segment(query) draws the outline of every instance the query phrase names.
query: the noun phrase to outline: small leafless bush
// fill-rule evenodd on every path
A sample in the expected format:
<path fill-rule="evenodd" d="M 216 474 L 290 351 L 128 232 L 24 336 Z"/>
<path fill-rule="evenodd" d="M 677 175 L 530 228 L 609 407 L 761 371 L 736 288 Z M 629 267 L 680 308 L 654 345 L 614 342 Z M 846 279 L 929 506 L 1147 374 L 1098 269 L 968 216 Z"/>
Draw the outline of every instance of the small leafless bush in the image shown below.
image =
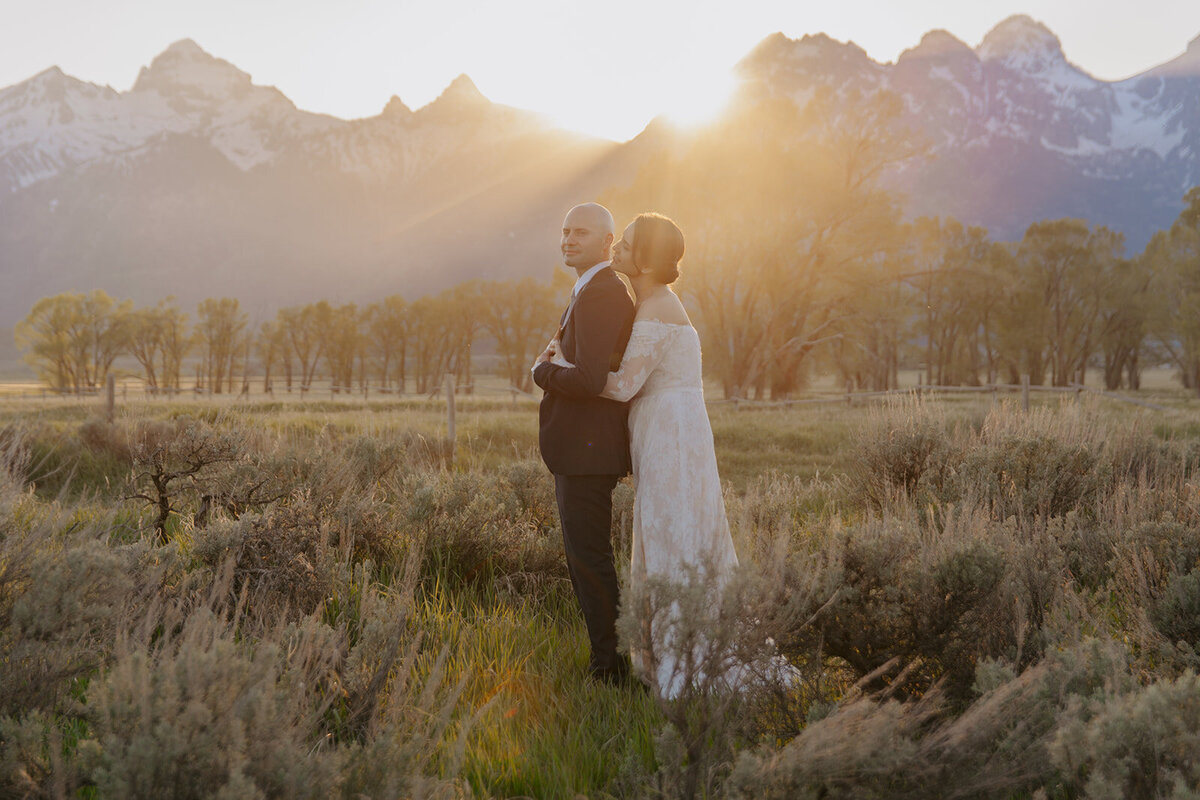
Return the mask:
<path fill-rule="evenodd" d="M 803 480 L 792 476 L 772 472 L 751 483 L 743 495 L 731 492 L 726 493 L 725 501 L 728 516 L 740 552 L 742 547 L 749 547 L 765 555 L 780 535 L 788 534 L 799 547 L 818 530 L 824 527 L 829 519 L 838 517 L 847 494 L 854 491 L 844 479 L 824 479 Z M 767 550 L 759 548 L 765 543 Z"/>
<path fill-rule="evenodd" d="M 179 511 L 185 496 L 210 494 L 203 489 L 218 467 L 235 463 L 247 455 L 244 439 L 237 430 L 221 429 L 195 419 L 181 417 L 170 421 L 150 420 L 139 421 L 129 435 L 134 468 L 126 498 L 142 501 L 156 511 L 154 527 L 160 543 L 168 540 L 167 527 L 173 513 Z"/>

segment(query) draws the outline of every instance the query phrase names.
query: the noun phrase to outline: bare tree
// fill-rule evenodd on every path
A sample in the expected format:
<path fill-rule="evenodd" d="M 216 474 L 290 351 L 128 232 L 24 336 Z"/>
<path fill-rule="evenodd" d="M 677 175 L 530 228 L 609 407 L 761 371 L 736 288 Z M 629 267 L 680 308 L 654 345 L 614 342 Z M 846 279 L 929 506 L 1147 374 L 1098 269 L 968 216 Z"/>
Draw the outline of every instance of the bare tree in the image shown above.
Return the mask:
<path fill-rule="evenodd" d="M 87 293 L 64 293 L 39 300 L 25 319 L 15 327 L 15 335 L 18 345 L 28 350 L 26 359 L 46 382 L 56 389 L 77 391 L 94 388 L 105 381 L 115 359 L 128 350 L 132 302 L 117 302 L 100 289 Z"/>
<path fill-rule="evenodd" d="M 331 309 L 327 325 L 323 330 L 323 341 L 322 350 L 329 370 L 334 392 L 352 391 L 354 364 L 361 348 L 360 314 L 355 304 L 347 304 Z"/>
<path fill-rule="evenodd" d="M 310 389 L 315 376 L 317 367 L 323 355 L 323 350 L 326 339 L 325 332 L 331 323 L 332 309 L 326 300 L 300 307 L 281 309 L 278 313 L 278 320 L 296 359 L 301 378 L 300 387 L 302 391 Z"/>
<path fill-rule="evenodd" d="M 235 361 L 243 345 L 242 336 L 248 324 L 248 316 L 240 310 L 240 304 L 236 298 L 207 298 L 198 305 L 198 318 L 195 330 L 195 339 L 200 348 L 205 380 L 215 393 L 221 393 L 223 384 L 227 378 L 231 391 Z"/>
<path fill-rule="evenodd" d="M 1153 294 L 1157 301 L 1151 315 L 1153 335 L 1170 360 L 1178 366 L 1184 386 L 1200 393 L 1200 186 L 1190 190 L 1184 198 L 1185 208 L 1169 229 L 1155 234 L 1143 253 L 1142 259 L 1151 275 Z"/>
<path fill-rule="evenodd" d="M 553 285 L 526 277 L 518 281 L 495 281 L 484 284 L 482 290 L 481 318 L 488 333 L 496 339 L 498 352 L 503 361 L 506 375 L 512 386 L 523 392 L 531 392 L 533 387 L 530 369 L 533 359 L 548 339 L 555 311 L 560 304 Z"/>
<path fill-rule="evenodd" d="M 367 339 L 369 352 L 373 357 L 378 368 L 382 388 L 386 391 L 391 385 L 393 364 L 395 366 L 397 391 L 402 394 L 405 389 L 405 362 L 410 325 L 408 304 L 401 295 L 393 295 L 367 308 Z"/>

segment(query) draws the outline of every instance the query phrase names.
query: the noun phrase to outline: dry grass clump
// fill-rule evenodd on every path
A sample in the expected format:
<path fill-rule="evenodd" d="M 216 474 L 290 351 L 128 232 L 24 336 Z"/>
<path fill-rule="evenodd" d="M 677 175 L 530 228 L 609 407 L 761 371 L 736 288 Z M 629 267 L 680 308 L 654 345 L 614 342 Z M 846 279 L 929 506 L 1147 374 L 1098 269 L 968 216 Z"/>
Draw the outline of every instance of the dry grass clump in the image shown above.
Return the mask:
<path fill-rule="evenodd" d="M 1138 425 L 1113 430 L 1094 406 L 1071 404 L 1056 410 L 1041 408 L 1024 414 L 1007 405 L 993 408 L 978 426 L 950 420 L 941 407 L 916 398 L 889 403 L 873 413 L 853 438 L 850 476 L 852 495 L 877 511 L 910 501 L 918 505 L 954 503 L 966 499 L 987 505 L 996 520 L 1059 517 L 1076 511 L 1098 519 L 1101 503 L 1139 479 L 1151 487 L 1164 486 L 1191 475 L 1196 463 L 1192 446 L 1160 442 Z"/>
<path fill-rule="evenodd" d="M 942 499 L 953 491 L 954 467 L 962 456 L 951 423 L 940 406 L 915 397 L 899 400 L 890 400 L 878 410 L 872 411 L 868 421 L 852 436 L 851 457 L 848 475 L 855 496 L 875 509 L 882 509 L 901 499 L 910 498 L 919 503 Z"/>
<path fill-rule="evenodd" d="M 805 570 L 788 559 L 786 537 L 780 536 L 763 548 L 772 552 L 759 563 L 746 562 L 732 575 L 714 569 L 705 558 L 683 568 L 677 579 L 651 575 L 624 595 L 618 628 L 622 640 L 640 659 L 665 722 L 654 742 L 658 770 L 644 778 L 660 796 L 687 798 L 713 796 L 719 790 L 734 761 L 738 747 L 768 731 L 777 736 L 794 735 L 814 702 L 825 700 L 819 688 L 821 668 L 819 661 L 791 663 L 781 655 L 778 641 L 812 626 L 816 614 L 836 591 L 826 570 Z"/>
<path fill-rule="evenodd" d="M 1200 503 L 1195 442 L 1158 438 L 1142 423 L 1082 404 L 1022 414 L 1006 406 L 975 416 L 912 400 L 843 420 L 851 468 L 813 481 L 760 470 L 725 497 L 743 567 L 716 580 L 700 560 L 677 581 L 650 580 L 624 599 L 621 634 L 628 647 L 652 657 L 674 652 L 673 699 L 660 701 L 588 683 L 582 675 L 587 643 L 565 575 L 551 475 L 525 451 L 496 467 L 501 451 L 453 462 L 441 441 L 392 430 L 361 436 L 348 419 L 255 425 L 217 411 L 64 428 L 15 426 L 0 433 L 0 795 L 456 797 L 471 794 L 558 796 L 959 798 L 1196 796 L 1200 694 Z M 622 483 L 614 498 L 613 540 L 626 559 L 632 486 Z M 747 423 L 762 437 L 771 419 L 760 414 Z"/>
<path fill-rule="evenodd" d="M 730 798 L 809 798 L 840 797 L 871 798 L 1008 798 L 1027 795 L 1040 788 L 1051 789 L 1056 797 L 1076 786 L 1052 761 L 1051 746 L 1072 724 L 1088 724 L 1105 702 L 1132 688 L 1121 647 L 1094 640 L 1055 653 L 1018 676 L 997 662 L 982 662 L 979 669 L 979 698 L 962 714 L 946 715 L 939 691 L 930 692 L 918 701 L 906 703 L 853 693 L 840 708 L 815 722 L 781 749 L 763 748 L 742 754 L 725 788 Z"/>
<path fill-rule="evenodd" d="M 191 551 L 195 557 L 215 571 L 228 561 L 232 564 L 233 580 L 230 589 L 236 595 L 246 592 L 252 605 L 261 612 L 284 618 L 309 615 L 317 611 L 332 589 L 336 558 L 320 519 L 306 509 L 283 506 L 272 508 L 261 514 L 220 522 L 194 533 Z"/>

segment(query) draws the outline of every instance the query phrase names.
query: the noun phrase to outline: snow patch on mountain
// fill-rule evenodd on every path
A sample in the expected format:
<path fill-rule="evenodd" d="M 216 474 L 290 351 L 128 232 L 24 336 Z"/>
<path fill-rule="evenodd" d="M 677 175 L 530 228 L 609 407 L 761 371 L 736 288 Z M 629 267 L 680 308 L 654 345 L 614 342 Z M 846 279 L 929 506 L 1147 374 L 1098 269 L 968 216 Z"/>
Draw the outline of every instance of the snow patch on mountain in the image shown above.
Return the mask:
<path fill-rule="evenodd" d="M 1149 91 L 1142 78 L 1134 78 L 1118 84 L 1114 87 L 1116 110 L 1111 119 L 1111 147 L 1118 150 L 1132 150 L 1145 149 L 1164 159 L 1180 146 L 1188 132 L 1183 125 L 1172 125 L 1174 115 L 1161 115 L 1154 106 L 1163 81 L 1157 81 L 1160 88 L 1148 97 L 1143 95 Z"/>

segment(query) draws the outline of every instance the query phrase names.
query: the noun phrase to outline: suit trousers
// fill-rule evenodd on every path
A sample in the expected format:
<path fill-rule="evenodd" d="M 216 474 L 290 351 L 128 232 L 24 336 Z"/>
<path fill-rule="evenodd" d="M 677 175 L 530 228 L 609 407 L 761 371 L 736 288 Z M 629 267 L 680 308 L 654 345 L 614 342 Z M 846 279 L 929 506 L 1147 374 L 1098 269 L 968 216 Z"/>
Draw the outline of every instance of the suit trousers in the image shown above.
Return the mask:
<path fill-rule="evenodd" d="M 567 565 L 574 590 L 581 607 L 590 639 L 591 651 L 589 670 L 596 672 L 620 671 L 624 664 L 618 655 L 615 625 L 618 613 L 618 585 L 611 539 L 612 492 L 619 479 L 617 475 L 556 475 L 555 480 L 557 501 L 563 533 Z"/>

